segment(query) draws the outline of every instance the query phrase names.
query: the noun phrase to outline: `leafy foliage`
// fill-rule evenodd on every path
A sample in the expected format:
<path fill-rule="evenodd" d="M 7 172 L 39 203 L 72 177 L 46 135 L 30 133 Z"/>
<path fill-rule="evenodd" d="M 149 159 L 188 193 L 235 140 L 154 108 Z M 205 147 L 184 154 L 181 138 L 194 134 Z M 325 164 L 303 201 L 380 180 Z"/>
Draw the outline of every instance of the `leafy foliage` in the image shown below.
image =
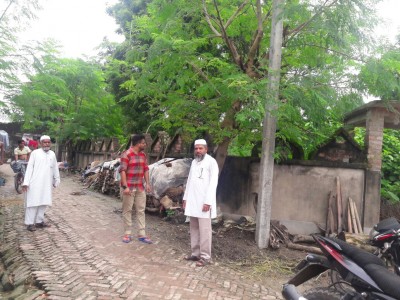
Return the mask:
<path fill-rule="evenodd" d="M 380 56 L 377 58 L 371 58 L 363 67 L 360 74 L 360 80 L 366 90 L 374 96 L 380 97 L 383 100 L 400 100 L 400 42 L 396 45 L 392 46 L 388 49 L 386 47 L 380 51 Z"/>
<path fill-rule="evenodd" d="M 25 129 L 40 129 L 55 136 L 60 140 L 73 140 L 117 136 L 122 134 L 121 126 L 122 122 L 120 109 L 115 103 L 113 96 L 105 90 L 106 86 L 102 71 L 98 65 L 78 59 L 60 59 L 49 55 L 44 57 L 42 61 L 35 64 L 36 74 L 29 76 L 29 82 L 23 85 L 20 92 L 13 95 L 9 100 L 13 105 L 13 117 L 24 122 Z"/>
<path fill-rule="evenodd" d="M 130 120 L 130 127 L 136 131 L 144 131 L 150 127 L 154 130 L 165 130 L 173 135 L 180 128 L 191 138 L 209 133 L 217 144 L 227 140 L 243 146 L 242 151 L 234 145 L 230 153 L 245 154 L 261 140 L 261 127 L 267 93 L 267 84 L 271 1 L 209 1 L 181 0 L 121 1 L 109 10 L 120 25 L 120 32 L 125 35 L 126 41 L 116 49 L 107 71 L 107 77 L 117 96 L 117 100 Z M 360 90 L 355 73 L 373 44 L 370 31 L 375 23 L 374 6 L 380 0 L 328 1 L 323 2 L 291 0 L 286 2 L 285 13 L 284 47 L 281 82 L 281 103 L 277 112 L 279 134 L 286 144 L 294 143 L 304 148 L 305 155 L 340 126 L 342 115 L 362 103 Z"/>
<path fill-rule="evenodd" d="M 399 182 L 400 174 L 400 132 L 397 130 L 385 129 L 383 135 L 382 158 L 382 166 L 381 189 L 381 199 L 389 201 L 393 203 L 400 202 L 400 180 Z M 365 132 L 365 128 L 356 128 L 355 133 L 355 139 L 360 145 L 364 145 Z"/>
<path fill-rule="evenodd" d="M 19 85 L 18 73 L 27 65 L 28 57 L 31 57 L 34 52 L 31 46 L 27 45 L 18 46 L 17 34 L 28 25 L 30 20 L 34 19 L 36 11 L 40 8 L 38 0 L 0 0 L 0 92 L 5 93 L 11 89 L 14 90 Z M 0 105 L 5 104 L 0 101 Z"/>

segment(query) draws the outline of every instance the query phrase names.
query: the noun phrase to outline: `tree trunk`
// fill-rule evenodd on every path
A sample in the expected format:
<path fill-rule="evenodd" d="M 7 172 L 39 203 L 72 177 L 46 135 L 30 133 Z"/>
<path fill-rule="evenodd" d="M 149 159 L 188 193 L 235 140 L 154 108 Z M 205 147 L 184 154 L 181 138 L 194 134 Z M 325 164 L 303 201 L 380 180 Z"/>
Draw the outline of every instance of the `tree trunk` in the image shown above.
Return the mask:
<path fill-rule="evenodd" d="M 227 112 L 221 125 L 221 129 L 223 130 L 234 131 L 232 130 L 236 128 L 235 116 L 238 111 L 240 111 L 241 105 L 240 101 L 235 101 L 231 107 Z M 228 148 L 231 141 L 231 137 L 224 137 L 222 141 L 222 142 L 219 143 L 217 148 L 214 154 L 219 168 L 219 174 L 221 174 L 228 152 Z"/>

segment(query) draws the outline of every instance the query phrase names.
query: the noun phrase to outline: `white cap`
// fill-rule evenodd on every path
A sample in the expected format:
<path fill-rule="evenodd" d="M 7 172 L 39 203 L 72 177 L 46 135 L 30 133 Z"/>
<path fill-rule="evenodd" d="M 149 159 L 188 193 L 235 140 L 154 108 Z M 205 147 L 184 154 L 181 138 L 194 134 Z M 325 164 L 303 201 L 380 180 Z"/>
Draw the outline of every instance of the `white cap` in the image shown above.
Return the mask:
<path fill-rule="evenodd" d="M 44 135 L 40 137 L 40 142 L 44 140 L 51 140 L 49 136 L 48 135 Z"/>
<path fill-rule="evenodd" d="M 195 140 L 194 145 L 203 145 L 207 146 L 207 143 L 205 139 L 197 139 L 199 140 Z"/>

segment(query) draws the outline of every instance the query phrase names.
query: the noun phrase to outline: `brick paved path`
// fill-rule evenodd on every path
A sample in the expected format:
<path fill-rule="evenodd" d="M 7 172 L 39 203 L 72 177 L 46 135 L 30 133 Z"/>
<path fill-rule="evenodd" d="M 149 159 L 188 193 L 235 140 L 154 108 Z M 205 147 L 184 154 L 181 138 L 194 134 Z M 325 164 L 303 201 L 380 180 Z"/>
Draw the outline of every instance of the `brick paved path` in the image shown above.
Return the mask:
<path fill-rule="evenodd" d="M 274 292 L 254 282 L 248 281 L 228 268 L 217 265 L 212 265 L 202 268 L 195 267 L 193 263 L 184 261 L 171 242 L 158 238 L 153 245 L 147 245 L 137 241 L 127 244 L 121 243 L 122 223 L 120 214 L 113 212 L 121 207 L 119 200 L 86 190 L 84 195 L 72 195 L 73 192 L 82 191 L 82 185 L 69 178 L 62 178 L 62 185 L 54 192 L 53 207 L 45 214 L 53 227 L 31 233 L 25 230 L 22 222 L 23 214 L 21 206 L 11 206 L 6 208 L 6 216 L 4 240 L 9 242 L 17 240 L 21 251 L 32 271 L 37 282 L 47 293 L 50 299 L 281 299 L 278 285 Z M 147 227 L 150 234 L 159 225 L 148 222 Z"/>

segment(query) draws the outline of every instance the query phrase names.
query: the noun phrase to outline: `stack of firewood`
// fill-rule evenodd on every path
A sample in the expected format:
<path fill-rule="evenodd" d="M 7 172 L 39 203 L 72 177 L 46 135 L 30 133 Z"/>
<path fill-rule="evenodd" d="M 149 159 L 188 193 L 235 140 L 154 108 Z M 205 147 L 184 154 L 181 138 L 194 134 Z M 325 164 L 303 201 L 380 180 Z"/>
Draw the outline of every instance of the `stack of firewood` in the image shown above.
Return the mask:
<path fill-rule="evenodd" d="M 351 199 L 350 197 L 345 205 L 342 198 L 340 181 L 339 177 L 336 177 L 336 191 L 334 192 L 331 191 L 328 198 L 328 206 L 326 222 L 325 233 L 326 236 L 332 235 L 336 235 L 343 231 L 357 234 L 363 232 L 363 230 L 358 212 L 355 202 Z M 345 213 L 345 207 L 347 207 L 347 212 Z"/>

